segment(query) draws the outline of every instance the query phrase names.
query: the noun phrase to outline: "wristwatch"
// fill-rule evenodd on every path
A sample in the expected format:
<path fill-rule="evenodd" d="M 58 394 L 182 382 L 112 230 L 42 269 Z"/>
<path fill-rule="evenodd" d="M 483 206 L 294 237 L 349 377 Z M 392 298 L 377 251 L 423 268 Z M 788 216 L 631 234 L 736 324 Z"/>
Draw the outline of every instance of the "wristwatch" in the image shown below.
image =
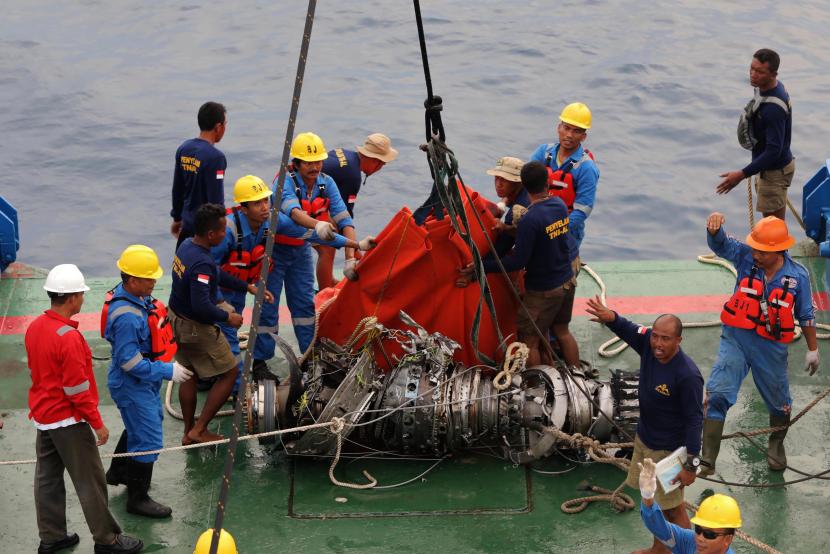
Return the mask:
<path fill-rule="evenodd" d="M 686 461 L 683 465 L 684 469 L 693 473 L 696 473 L 699 466 L 701 462 L 699 457 L 694 455 L 689 455 Z"/>

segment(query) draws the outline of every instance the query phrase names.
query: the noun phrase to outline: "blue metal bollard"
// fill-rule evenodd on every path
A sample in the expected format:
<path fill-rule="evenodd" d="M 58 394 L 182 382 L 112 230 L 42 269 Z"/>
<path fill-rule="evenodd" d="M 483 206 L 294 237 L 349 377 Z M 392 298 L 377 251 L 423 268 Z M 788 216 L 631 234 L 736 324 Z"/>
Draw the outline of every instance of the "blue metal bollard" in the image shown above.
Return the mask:
<path fill-rule="evenodd" d="M 19 228 L 17 210 L 0 195 L 0 272 L 4 271 L 8 266 L 16 260 L 16 254 L 19 248 Z"/>

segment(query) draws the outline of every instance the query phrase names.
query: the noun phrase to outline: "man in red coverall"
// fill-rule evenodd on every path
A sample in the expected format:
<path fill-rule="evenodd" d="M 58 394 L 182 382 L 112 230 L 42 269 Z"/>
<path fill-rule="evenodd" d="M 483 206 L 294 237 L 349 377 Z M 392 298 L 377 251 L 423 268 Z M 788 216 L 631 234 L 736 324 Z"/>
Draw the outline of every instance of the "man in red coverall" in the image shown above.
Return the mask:
<path fill-rule="evenodd" d="M 80 312 L 85 292 L 89 290 L 79 269 L 73 264 L 61 264 L 51 269 L 44 287 L 51 299 L 51 308 L 32 322 L 26 331 L 25 342 L 32 383 L 29 393 L 29 417 L 37 428 L 36 445 L 37 462 L 34 486 L 35 505 L 40 539 L 38 554 L 57 552 L 80 542 L 77 533 L 68 534 L 66 529 L 64 469 L 70 474 L 86 520 L 95 542 L 94 553 L 137 553 L 144 547 L 142 541 L 124 534 L 109 510 L 105 476 L 97 446 L 107 443 L 109 432 L 101 418 L 98 408 L 98 393 L 92 366 L 91 352 L 73 317 Z"/>

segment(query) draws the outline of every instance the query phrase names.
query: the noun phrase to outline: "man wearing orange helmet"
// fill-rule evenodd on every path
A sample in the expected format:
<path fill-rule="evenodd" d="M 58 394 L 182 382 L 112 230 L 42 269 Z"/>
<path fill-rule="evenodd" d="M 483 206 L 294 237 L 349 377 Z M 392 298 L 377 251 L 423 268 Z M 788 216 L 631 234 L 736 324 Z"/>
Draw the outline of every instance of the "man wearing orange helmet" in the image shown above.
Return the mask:
<path fill-rule="evenodd" d="M 714 212 L 707 220 L 708 244 L 717 255 L 732 262 L 737 270 L 737 281 L 733 295 L 724 306 L 721 315 L 723 326 L 719 351 L 706 387 L 701 476 L 714 473 L 727 410 L 736 402 L 741 383 L 751 368 L 756 386 L 768 408 L 771 427 L 785 427 L 789 425 L 792 404 L 787 375 L 788 359 L 787 344 L 795 338 L 795 320 L 800 325 L 808 346 L 805 362 L 806 370 L 812 376 L 819 368 L 819 359 L 809 273 L 806 268 L 792 259 L 786 250 L 795 244 L 795 238 L 790 235 L 785 222 L 773 216 L 765 217 L 755 225 L 744 243 L 726 235 L 723 229 L 724 215 Z M 779 472 L 786 468 L 786 456 L 783 442 L 787 432 L 786 428 L 770 434 L 767 455 L 769 468 Z"/>

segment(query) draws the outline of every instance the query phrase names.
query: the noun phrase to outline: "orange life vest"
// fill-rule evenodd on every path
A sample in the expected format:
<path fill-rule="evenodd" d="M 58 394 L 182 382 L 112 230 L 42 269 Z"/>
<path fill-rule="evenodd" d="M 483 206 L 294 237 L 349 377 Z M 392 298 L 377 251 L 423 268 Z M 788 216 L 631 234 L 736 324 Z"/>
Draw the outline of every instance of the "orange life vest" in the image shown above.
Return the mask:
<path fill-rule="evenodd" d="M 756 278 L 757 268 L 753 267 L 749 276 L 741 280 L 738 288 L 727 303 L 725 303 L 721 315 L 721 321 L 726 325 L 738 328 L 749 329 L 755 329 L 757 334 L 767 339 L 784 343 L 793 342 L 795 335 L 794 296 L 790 289 L 790 277 L 783 277 L 784 288 L 776 288 L 772 290 L 766 299 L 762 280 Z"/>
<path fill-rule="evenodd" d="M 756 330 L 759 335 L 770 340 L 785 343 L 793 342 L 795 335 L 795 323 L 793 311 L 795 298 L 789 288 L 791 279 L 785 276 L 783 288 L 777 288 L 772 290 L 766 303 L 761 302 L 761 315 Z"/>
<path fill-rule="evenodd" d="M 311 201 L 304 199 L 296 175 L 291 171 L 289 175 L 294 185 L 296 196 L 300 202 L 302 210 L 306 212 L 311 217 L 320 221 L 329 221 L 329 216 L 328 212 L 330 204 L 330 200 L 326 192 L 326 187 L 324 183 L 317 183 L 319 193 L 317 197 Z M 303 245 L 305 240 L 280 234 L 275 234 L 275 242 L 286 245 L 299 246 Z"/>
<path fill-rule="evenodd" d="M 741 280 L 737 289 L 723 307 L 720 318 L 725 325 L 745 329 L 755 328 L 760 318 L 760 300 L 763 294 L 763 282 L 756 278 L 757 268 L 753 266 L 749 275 Z"/>
<path fill-rule="evenodd" d="M 569 214 L 572 210 L 576 195 L 574 179 L 572 170 L 588 159 L 594 160 L 594 156 L 588 149 L 584 149 L 583 157 L 578 162 L 570 159 L 558 169 L 552 169 L 553 157 L 552 153 L 548 153 L 546 157 L 546 163 L 548 175 L 549 196 L 557 196 L 561 198 L 568 208 Z"/>
<path fill-rule="evenodd" d="M 172 327 L 168 317 L 168 312 L 164 303 L 157 299 L 153 298 L 152 303 L 153 307 L 149 309 L 143 305 L 138 306 L 143 309 L 148 311 L 147 321 L 150 332 L 151 352 L 141 354 L 146 358 L 154 361 L 171 362 L 177 350 L 177 346 Z M 104 337 L 108 316 L 109 306 L 113 298 L 114 288 L 105 294 L 105 300 L 101 311 L 100 330 L 102 338 Z M 122 298 L 132 304 L 138 305 L 130 299 Z"/>
<path fill-rule="evenodd" d="M 242 230 L 241 221 L 239 215 L 239 207 L 227 208 L 227 214 L 233 216 L 236 230 L 236 248 L 232 250 L 227 259 L 221 266 L 221 269 L 227 273 L 239 279 L 252 284 L 258 281 L 265 256 L 265 244 L 268 234 L 268 229 L 264 231 L 262 239 L 260 243 L 256 245 L 249 251 L 242 248 Z"/>

